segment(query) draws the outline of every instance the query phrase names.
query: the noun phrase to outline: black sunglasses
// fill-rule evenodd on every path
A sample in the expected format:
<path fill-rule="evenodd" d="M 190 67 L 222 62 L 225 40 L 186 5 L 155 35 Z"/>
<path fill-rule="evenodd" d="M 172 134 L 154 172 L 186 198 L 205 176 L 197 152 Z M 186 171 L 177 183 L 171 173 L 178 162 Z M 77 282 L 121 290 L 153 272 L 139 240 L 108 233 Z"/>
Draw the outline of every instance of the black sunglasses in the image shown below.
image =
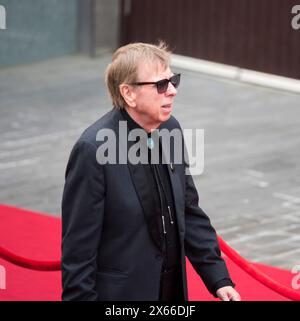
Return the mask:
<path fill-rule="evenodd" d="M 174 75 L 168 79 L 163 79 L 156 82 L 137 82 L 129 84 L 139 86 L 152 84 L 156 85 L 157 91 L 159 94 L 164 93 L 167 91 L 169 82 L 177 89 L 180 83 L 180 78 L 181 74 L 176 74 Z"/>

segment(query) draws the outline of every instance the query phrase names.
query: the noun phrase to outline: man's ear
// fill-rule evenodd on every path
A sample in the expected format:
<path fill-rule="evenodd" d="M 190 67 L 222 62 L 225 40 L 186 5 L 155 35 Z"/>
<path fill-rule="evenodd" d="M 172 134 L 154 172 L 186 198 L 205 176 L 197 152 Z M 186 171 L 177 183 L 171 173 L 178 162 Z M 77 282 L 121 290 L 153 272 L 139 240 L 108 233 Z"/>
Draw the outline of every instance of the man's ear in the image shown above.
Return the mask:
<path fill-rule="evenodd" d="M 124 84 L 120 84 L 119 87 L 120 92 L 126 103 L 129 107 L 134 107 L 136 106 L 135 97 L 136 96 L 135 93 L 130 85 Z"/>

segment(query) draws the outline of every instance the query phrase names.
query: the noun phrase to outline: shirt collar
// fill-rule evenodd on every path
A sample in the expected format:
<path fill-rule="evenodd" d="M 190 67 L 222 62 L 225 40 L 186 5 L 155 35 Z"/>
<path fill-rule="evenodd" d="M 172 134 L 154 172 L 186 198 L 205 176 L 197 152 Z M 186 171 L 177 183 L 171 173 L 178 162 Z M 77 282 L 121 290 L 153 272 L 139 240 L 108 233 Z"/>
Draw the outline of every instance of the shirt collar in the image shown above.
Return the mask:
<path fill-rule="evenodd" d="M 141 129 L 145 131 L 148 137 L 151 137 L 151 133 L 147 133 L 145 129 L 144 129 L 136 122 L 133 119 L 128 113 L 124 107 L 122 110 L 121 108 L 121 113 L 123 117 L 127 122 L 128 129 L 130 130 L 137 129 Z"/>

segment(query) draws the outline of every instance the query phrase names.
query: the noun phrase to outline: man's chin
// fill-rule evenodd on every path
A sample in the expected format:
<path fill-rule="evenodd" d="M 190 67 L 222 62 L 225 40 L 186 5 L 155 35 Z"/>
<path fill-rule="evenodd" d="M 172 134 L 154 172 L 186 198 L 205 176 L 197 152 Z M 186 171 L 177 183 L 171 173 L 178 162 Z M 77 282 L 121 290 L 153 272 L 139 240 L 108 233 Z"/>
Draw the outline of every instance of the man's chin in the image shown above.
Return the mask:
<path fill-rule="evenodd" d="M 169 119 L 171 116 L 171 112 L 167 113 L 164 113 L 161 117 L 161 121 L 164 122 L 168 120 L 169 120 Z"/>

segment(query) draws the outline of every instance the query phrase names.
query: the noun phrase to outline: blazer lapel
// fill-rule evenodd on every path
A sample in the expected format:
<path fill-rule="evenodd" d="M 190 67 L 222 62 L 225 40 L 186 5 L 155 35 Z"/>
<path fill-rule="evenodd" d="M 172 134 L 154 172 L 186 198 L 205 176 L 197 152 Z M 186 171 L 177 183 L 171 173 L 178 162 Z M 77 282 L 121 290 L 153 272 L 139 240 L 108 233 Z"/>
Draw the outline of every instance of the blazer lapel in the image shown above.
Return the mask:
<path fill-rule="evenodd" d="M 130 171 L 132 180 L 134 184 L 135 188 L 137 194 L 143 209 L 145 216 L 149 233 L 155 244 L 159 250 L 162 250 L 161 237 L 159 232 L 159 228 L 157 225 L 157 219 L 155 215 L 151 210 L 152 207 L 151 204 L 153 202 L 152 195 L 149 191 L 149 187 L 144 167 L 148 165 L 138 164 L 135 165 L 128 162 L 128 166 Z"/>

